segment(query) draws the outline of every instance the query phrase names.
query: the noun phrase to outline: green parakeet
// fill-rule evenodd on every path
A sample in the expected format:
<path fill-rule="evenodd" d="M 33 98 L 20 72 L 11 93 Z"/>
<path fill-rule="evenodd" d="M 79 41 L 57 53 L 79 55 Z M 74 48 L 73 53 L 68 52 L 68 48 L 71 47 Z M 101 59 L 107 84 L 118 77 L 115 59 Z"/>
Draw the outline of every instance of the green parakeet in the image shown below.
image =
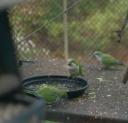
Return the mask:
<path fill-rule="evenodd" d="M 110 68 L 112 66 L 120 65 L 124 65 L 122 62 L 110 55 L 102 52 L 100 51 L 95 51 L 93 54 L 99 62 L 103 65 L 104 65 L 105 68 Z"/>
<path fill-rule="evenodd" d="M 69 59 L 68 62 L 68 69 L 71 77 L 78 77 L 83 76 L 84 70 L 82 65 L 77 62 L 73 59 Z"/>
<path fill-rule="evenodd" d="M 55 102 L 60 100 L 62 98 L 67 97 L 67 95 L 66 91 L 50 85 L 46 85 L 44 86 L 40 86 L 36 92 L 37 95 L 41 97 L 49 104 L 51 104 Z"/>

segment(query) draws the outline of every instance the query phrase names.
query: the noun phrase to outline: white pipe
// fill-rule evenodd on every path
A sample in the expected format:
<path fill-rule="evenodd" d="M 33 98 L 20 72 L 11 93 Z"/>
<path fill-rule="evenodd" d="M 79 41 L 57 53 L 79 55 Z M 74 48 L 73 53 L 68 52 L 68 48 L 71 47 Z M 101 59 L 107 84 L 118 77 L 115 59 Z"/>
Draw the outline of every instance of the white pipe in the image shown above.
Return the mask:
<path fill-rule="evenodd" d="M 65 12 L 63 17 L 64 29 L 64 53 L 66 61 L 67 61 L 69 56 L 69 52 L 68 45 L 69 45 L 68 38 L 68 27 L 67 14 L 66 9 L 67 11 L 67 0 L 63 0 L 63 8 Z"/>

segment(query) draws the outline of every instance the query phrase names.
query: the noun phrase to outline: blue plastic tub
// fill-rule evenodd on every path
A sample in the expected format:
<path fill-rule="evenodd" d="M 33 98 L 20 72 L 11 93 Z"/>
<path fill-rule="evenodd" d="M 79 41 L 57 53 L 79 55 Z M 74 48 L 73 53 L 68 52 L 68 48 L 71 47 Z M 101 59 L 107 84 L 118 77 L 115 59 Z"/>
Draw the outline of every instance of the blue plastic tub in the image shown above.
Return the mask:
<path fill-rule="evenodd" d="M 34 96 L 35 94 L 35 90 L 28 88 L 32 85 L 39 85 L 47 82 L 47 84 L 53 84 L 51 83 L 56 82 L 61 84 L 70 85 L 68 84 L 72 85 L 75 85 L 79 87 L 79 88 L 76 89 L 72 88 L 71 90 L 67 91 L 67 94 L 69 99 L 78 97 L 80 96 L 87 90 L 88 86 L 88 82 L 85 80 L 81 78 L 74 78 L 66 76 L 58 76 L 51 75 L 49 76 L 38 76 L 30 77 L 26 79 L 23 80 L 23 88 L 25 89 L 29 89 L 30 92 L 31 90 Z"/>

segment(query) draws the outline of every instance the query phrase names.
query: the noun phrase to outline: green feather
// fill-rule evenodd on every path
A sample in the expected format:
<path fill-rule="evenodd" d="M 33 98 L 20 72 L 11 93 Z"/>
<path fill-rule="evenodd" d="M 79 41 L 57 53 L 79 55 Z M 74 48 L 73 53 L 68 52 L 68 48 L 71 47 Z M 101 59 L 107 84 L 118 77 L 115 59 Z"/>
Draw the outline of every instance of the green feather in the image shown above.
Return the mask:
<path fill-rule="evenodd" d="M 70 69 L 72 69 L 72 72 L 70 72 L 70 76 L 73 77 L 78 77 L 83 76 L 84 72 L 84 68 L 83 65 L 82 65 L 74 60 L 75 59 L 70 59 L 69 63 L 70 65 Z"/>
<path fill-rule="evenodd" d="M 59 89 L 56 87 L 49 85 L 45 85 L 47 86 L 43 86 L 39 87 L 39 88 L 36 92 L 37 95 L 41 97 L 49 104 L 51 104 L 61 99 L 62 98 L 67 96 L 67 94 L 65 90 Z"/>
<path fill-rule="evenodd" d="M 123 63 L 117 59 L 115 58 L 111 55 L 104 53 L 103 53 L 100 51 L 95 51 L 94 54 L 101 63 L 107 68 L 109 68 L 111 66 L 119 65 L 123 65 Z"/>
<path fill-rule="evenodd" d="M 120 65 L 121 63 L 121 62 L 112 56 L 108 54 L 103 54 L 102 57 L 102 63 L 107 66 L 116 65 Z"/>
<path fill-rule="evenodd" d="M 82 76 L 83 76 L 84 71 L 83 66 L 84 65 L 79 64 L 79 75 Z"/>

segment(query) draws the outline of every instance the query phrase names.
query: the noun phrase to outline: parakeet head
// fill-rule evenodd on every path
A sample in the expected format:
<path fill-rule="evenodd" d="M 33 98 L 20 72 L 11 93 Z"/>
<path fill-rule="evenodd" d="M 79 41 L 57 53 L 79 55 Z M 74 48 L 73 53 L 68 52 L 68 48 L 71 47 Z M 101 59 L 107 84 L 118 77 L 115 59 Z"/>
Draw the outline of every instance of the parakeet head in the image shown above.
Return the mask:
<path fill-rule="evenodd" d="M 100 51 L 96 51 L 92 54 L 96 57 L 102 57 L 103 53 Z"/>
<path fill-rule="evenodd" d="M 71 66 L 73 62 L 74 64 L 75 62 L 75 60 L 71 58 L 72 59 L 68 59 L 68 65 Z"/>

